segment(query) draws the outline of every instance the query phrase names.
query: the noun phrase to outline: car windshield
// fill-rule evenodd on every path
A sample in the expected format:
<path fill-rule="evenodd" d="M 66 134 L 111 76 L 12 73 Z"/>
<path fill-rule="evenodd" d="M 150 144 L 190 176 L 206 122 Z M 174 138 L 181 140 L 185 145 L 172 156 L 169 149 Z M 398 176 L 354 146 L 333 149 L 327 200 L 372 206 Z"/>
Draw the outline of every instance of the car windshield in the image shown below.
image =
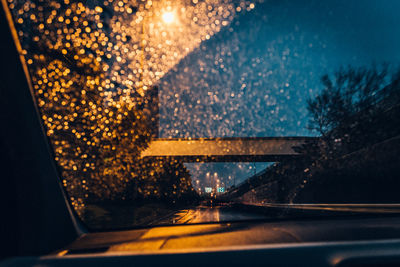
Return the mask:
<path fill-rule="evenodd" d="M 60 173 L 60 181 L 75 212 L 90 229 L 98 230 L 180 224 L 280 218 L 286 216 L 328 213 L 398 212 L 399 195 L 400 135 L 400 0 L 260 0 L 256 1 L 232 0 L 107 0 L 103 1 L 49 0 L 7 0 L 38 109 Z"/>

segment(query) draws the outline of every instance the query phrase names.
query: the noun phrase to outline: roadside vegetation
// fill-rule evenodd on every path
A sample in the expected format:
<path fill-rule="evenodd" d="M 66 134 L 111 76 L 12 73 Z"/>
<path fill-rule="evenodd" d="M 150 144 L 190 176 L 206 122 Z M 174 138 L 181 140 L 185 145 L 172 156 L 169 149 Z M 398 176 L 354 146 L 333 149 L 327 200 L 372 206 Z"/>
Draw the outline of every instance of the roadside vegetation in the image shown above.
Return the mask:
<path fill-rule="evenodd" d="M 389 65 L 380 65 L 367 68 L 342 68 L 333 75 L 326 75 L 321 78 L 323 88 L 320 94 L 308 100 L 308 109 L 310 116 L 308 128 L 313 131 L 317 132 L 321 139 L 317 142 L 309 142 L 295 149 L 303 155 L 300 159 L 292 159 L 274 164 L 267 169 L 263 174 L 251 178 L 236 191 L 234 196 L 237 200 L 249 203 L 257 202 L 300 203 L 377 203 L 400 202 L 400 196 L 396 191 L 400 184 L 400 177 L 398 173 L 400 164 L 400 69 Z"/>

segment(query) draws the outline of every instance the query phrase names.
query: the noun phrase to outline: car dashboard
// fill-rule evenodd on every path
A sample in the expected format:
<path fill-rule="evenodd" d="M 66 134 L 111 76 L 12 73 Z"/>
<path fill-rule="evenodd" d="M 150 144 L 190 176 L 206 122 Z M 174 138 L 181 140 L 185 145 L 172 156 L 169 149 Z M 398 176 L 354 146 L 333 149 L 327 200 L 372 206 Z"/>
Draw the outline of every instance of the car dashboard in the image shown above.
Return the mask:
<path fill-rule="evenodd" d="M 206 266 L 357 266 L 398 266 L 400 262 L 400 219 L 392 215 L 379 218 L 338 218 L 317 220 L 313 219 L 275 221 L 267 222 L 263 221 L 164 226 L 124 231 L 102 232 L 85 234 L 64 248 L 48 255 L 40 257 L 26 257 L 14 258 L 3 262 L 2 266 L 117 266 L 137 266 L 141 265 L 148 266 Z"/>

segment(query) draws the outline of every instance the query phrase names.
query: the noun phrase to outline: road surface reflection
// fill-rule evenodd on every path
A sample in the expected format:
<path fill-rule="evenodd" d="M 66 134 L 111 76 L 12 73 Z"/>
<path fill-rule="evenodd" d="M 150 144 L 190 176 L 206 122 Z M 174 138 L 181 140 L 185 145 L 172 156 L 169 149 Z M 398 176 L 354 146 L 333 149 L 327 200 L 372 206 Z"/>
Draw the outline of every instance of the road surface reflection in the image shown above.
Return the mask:
<path fill-rule="evenodd" d="M 185 209 L 181 209 L 151 223 L 152 225 L 163 224 L 186 224 L 216 222 L 224 222 L 243 221 L 289 217 L 297 218 L 312 217 L 345 215 L 346 216 L 368 214 L 398 214 L 400 211 L 400 204 L 277 204 L 269 203 L 260 205 L 242 205 L 242 208 L 238 209 L 231 205 L 212 206 L 200 205 L 196 207 Z"/>
<path fill-rule="evenodd" d="M 217 222 L 238 221 L 264 219 L 268 217 L 261 214 L 255 214 L 232 209 L 233 208 L 222 206 L 213 206 L 215 207 L 205 206 L 202 205 L 197 207 L 188 209 L 183 209 L 176 212 L 163 219 L 154 223 L 161 224 L 189 224 L 196 223 Z"/>

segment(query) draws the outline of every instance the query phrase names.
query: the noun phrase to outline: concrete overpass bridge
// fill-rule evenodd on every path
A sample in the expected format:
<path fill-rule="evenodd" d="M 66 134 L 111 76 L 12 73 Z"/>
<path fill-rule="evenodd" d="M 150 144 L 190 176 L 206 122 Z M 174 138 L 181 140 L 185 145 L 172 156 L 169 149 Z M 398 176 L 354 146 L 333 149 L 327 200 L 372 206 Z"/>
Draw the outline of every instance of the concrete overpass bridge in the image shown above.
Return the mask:
<path fill-rule="evenodd" d="M 146 91 L 142 108 L 145 112 L 145 116 L 149 119 L 150 125 L 149 129 L 152 139 L 149 145 L 141 154 L 141 158 L 167 158 L 187 162 L 273 162 L 301 156 L 294 148 L 298 147 L 307 142 L 314 142 L 319 139 L 316 137 L 243 137 L 219 138 L 159 138 L 159 111 L 158 88 L 159 87 L 155 86 Z"/>
<path fill-rule="evenodd" d="M 233 137 L 231 138 L 186 138 L 182 139 L 172 138 L 154 138 L 149 145 L 141 154 L 141 158 L 168 158 L 173 160 L 177 160 L 185 162 L 272 162 L 301 156 L 301 154 L 294 149 L 308 142 L 314 142 L 319 139 L 315 137 Z"/>

